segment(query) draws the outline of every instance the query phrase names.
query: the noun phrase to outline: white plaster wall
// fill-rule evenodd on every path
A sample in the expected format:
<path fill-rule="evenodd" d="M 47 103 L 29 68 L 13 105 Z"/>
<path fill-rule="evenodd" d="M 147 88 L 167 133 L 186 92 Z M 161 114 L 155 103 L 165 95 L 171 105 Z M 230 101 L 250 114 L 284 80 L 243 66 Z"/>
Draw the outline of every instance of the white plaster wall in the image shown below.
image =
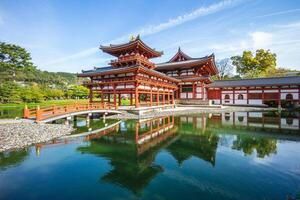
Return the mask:
<path fill-rule="evenodd" d="M 299 120 L 297 119 L 293 119 L 292 124 L 287 124 L 287 119 L 285 118 L 281 118 L 281 128 L 283 129 L 287 129 L 298 130 L 299 128 Z"/>
<path fill-rule="evenodd" d="M 247 100 L 243 99 L 244 100 L 240 100 L 236 99 L 235 102 L 235 104 L 241 104 L 242 105 L 247 104 Z"/>
<path fill-rule="evenodd" d="M 199 94 L 196 94 L 196 98 L 202 98 L 202 94 L 201 93 L 197 93 Z"/>
<path fill-rule="evenodd" d="M 264 93 L 274 93 L 279 92 L 279 90 L 264 90 Z"/>
<path fill-rule="evenodd" d="M 209 100 L 212 102 L 212 101 L 215 102 L 211 104 L 215 105 L 219 105 L 220 104 L 220 100 L 218 99 Z"/>
<path fill-rule="evenodd" d="M 249 104 L 252 105 L 262 105 L 262 103 L 263 105 L 262 100 L 258 99 L 249 99 Z"/>
<path fill-rule="evenodd" d="M 299 94 L 297 93 L 281 93 L 281 100 L 285 100 L 286 99 L 286 95 L 288 94 L 292 94 L 293 96 L 293 100 L 298 100 Z"/>
<path fill-rule="evenodd" d="M 223 113 L 222 116 L 222 124 L 227 125 L 233 125 L 233 113 Z"/>
<path fill-rule="evenodd" d="M 246 94 L 248 92 L 245 90 L 239 90 L 235 91 L 235 94 Z"/>
<path fill-rule="evenodd" d="M 202 88 L 200 87 L 196 87 L 196 92 L 202 92 Z"/>
<path fill-rule="evenodd" d="M 185 99 L 186 97 L 186 93 L 180 93 L 180 98 Z"/>
<path fill-rule="evenodd" d="M 188 93 L 188 98 L 190 98 L 188 99 L 193 98 L 193 93 Z"/>
<path fill-rule="evenodd" d="M 281 92 L 288 93 L 296 92 L 295 93 L 299 92 L 299 90 L 297 89 L 282 89 Z"/>
<path fill-rule="evenodd" d="M 249 112 L 249 117 L 255 117 L 262 118 L 262 115 L 264 115 L 260 112 Z"/>
<path fill-rule="evenodd" d="M 249 90 L 249 93 L 262 93 L 262 90 Z"/>
<path fill-rule="evenodd" d="M 246 126 L 247 124 L 247 112 L 235 112 L 235 124 L 237 125 L 241 125 Z M 242 121 L 239 120 L 243 119 L 242 120 Z"/>

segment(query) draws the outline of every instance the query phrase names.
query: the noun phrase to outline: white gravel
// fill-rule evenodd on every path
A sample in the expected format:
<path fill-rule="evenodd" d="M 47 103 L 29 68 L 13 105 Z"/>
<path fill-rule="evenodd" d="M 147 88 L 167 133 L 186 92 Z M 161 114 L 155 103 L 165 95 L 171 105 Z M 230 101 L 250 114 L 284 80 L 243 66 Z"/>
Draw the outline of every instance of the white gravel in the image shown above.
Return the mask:
<path fill-rule="evenodd" d="M 45 142 L 50 140 L 56 138 L 66 135 L 71 134 L 73 128 L 70 126 L 58 124 L 39 124 L 27 122 L 22 122 L 18 123 L 10 123 L 0 124 L 0 152 L 8 150 L 17 149 L 25 147 L 36 143 Z"/>

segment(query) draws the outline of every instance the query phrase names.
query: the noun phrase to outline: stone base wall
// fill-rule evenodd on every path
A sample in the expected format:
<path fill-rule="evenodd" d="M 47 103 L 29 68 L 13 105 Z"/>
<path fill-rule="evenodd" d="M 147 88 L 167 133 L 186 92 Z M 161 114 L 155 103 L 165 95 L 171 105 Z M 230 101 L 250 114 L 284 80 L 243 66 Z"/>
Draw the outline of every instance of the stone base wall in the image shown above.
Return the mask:
<path fill-rule="evenodd" d="M 179 100 L 175 100 L 176 104 L 189 105 L 207 105 L 208 107 L 209 103 L 209 100 L 192 99 L 177 99 Z"/>

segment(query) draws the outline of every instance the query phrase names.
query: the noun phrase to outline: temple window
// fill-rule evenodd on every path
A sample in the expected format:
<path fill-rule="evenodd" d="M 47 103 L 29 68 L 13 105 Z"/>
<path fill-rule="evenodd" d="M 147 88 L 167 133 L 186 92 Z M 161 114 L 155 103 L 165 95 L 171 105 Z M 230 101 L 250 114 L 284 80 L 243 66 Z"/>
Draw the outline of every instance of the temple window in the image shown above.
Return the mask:
<path fill-rule="evenodd" d="M 192 86 L 190 85 L 185 85 L 187 86 L 182 86 L 182 92 L 192 92 L 193 90 Z"/>
<path fill-rule="evenodd" d="M 293 100 L 293 95 L 289 93 L 289 94 L 286 95 L 286 100 Z"/>
<path fill-rule="evenodd" d="M 244 98 L 242 94 L 239 94 L 238 97 L 239 100 L 243 100 Z"/>

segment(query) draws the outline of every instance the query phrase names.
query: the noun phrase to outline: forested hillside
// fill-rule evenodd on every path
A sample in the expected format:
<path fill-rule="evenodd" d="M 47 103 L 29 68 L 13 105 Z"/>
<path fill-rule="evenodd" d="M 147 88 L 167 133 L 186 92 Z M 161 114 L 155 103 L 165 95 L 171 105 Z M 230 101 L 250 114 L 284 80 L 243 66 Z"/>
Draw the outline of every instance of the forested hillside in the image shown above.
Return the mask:
<path fill-rule="evenodd" d="M 88 94 L 88 90 L 80 85 L 75 74 L 63 72 L 48 72 L 39 70 L 32 62 L 30 54 L 27 50 L 17 45 L 4 43 L 0 43 L 0 103 L 32 102 L 39 102 L 45 100 L 51 99 L 74 98 L 85 98 Z"/>

